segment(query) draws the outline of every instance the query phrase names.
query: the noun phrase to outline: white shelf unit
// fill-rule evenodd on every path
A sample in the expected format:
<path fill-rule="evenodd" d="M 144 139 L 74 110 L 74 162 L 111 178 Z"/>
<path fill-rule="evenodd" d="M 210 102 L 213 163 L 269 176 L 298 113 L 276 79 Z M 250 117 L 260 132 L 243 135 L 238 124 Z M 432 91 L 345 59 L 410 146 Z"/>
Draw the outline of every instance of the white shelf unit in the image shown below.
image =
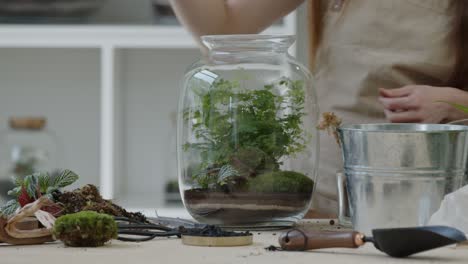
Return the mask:
<path fill-rule="evenodd" d="M 144 203 L 140 205 L 134 195 L 138 190 L 138 186 L 129 187 L 126 180 L 129 176 L 125 168 L 128 161 L 125 155 L 126 151 L 125 124 L 127 124 L 126 115 L 125 96 L 132 92 L 128 85 L 124 85 L 127 65 L 124 59 L 129 53 L 136 58 L 144 58 L 146 54 L 166 54 L 169 50 L 176 56 L 185 56 L 184 50 L 196 52 L 198 48 L 196 43 L 190 35 L 180 26 L 159 26 L 155 25 L 133 26 L 63 25 L 0 25 L 0 49 L 31 49 L 36 51 L 43 49 L 87 49 L 98 50 L 100 67 L 99 81 L 100 91 L 99 109 L 101 113 L 95 113 L 100 116 L 99 131 L 99 184 L 104 197 L 110 199 L 118 199 L 131 206 L 148 206 Z M 263 33 L 270 34 L 296 34 L 296 14 L 293 13 L 285 17 L 281 25 L 269 28 Z M 155 68 L 164 67 L 164 62 L 154 61 Z M 173 82 L 174 87 L 179 85 L 178 79 L 174 77 Z M 174 151 L 168 158 L 175 160 L 175 145 Z M 179 65 L 184 68 L 189 65 Z M 125 191 L 125 189 L 132 189 L 132 191 Z M 296 52 L 293 47 L 291 52 Z M 176 100 L 172 103 L 176 106 Z M 139 164 L 133 166 L 145 166 Z M 183 63 L 183 59 L 178 59 Z"/>

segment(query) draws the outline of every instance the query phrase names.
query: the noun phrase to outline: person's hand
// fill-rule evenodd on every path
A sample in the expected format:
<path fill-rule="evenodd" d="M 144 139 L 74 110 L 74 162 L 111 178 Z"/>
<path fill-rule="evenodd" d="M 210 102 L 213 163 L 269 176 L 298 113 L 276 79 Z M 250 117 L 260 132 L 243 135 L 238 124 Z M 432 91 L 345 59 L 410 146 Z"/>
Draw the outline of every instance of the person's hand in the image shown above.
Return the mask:
<path fill-rule="evenodd" d="M 449 87 L 437 87 L 422 85 L 410 85 L 395 89 L 389 89 L 379 88 L 379 100 L 383 105 L 386 118 L 393 123 L 440 123 L 450 121 L 449 119 L 454 111 L 453 107 L 446 103 L 440 102 L 443 101 L 452 102 L 451 99 L 454 95 L 460 92 L 460 90 Z"/>

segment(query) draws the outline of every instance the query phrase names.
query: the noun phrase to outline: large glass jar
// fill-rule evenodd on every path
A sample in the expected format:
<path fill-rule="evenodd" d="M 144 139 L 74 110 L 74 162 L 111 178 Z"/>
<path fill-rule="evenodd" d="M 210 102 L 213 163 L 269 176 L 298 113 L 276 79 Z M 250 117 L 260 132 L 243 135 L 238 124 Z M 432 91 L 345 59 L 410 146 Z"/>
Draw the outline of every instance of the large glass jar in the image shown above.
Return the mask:
<path fill-rule="evenodd" d="M 60 152 L 60 145 L 58 140 L 54 133 L 46 128 L 46 118 L 11 118 L 9 124 L 9 129 L 0 134 L 0 202 L 5 202 L 8 198 L 7 193 L 13 186 L 13 179 L 17 177 L 23 177 L 31 174 L 35 172 L 53 172 L 59 168 L 59 164 L 63 166 L 62 155 Z"/>
<path fill-rule="evenodd" d="M 258 227 L 263 226 L 288 226 L 302 218 L 309 208 L 315 184 L 318 150 L 318 134 L 316 128 L 318 117 L 318 109 L 310 72 L 287 53 L 296 38 L 292 36 L 235 35 L 201 37 L 208 50 L 207 56 L 193 65 L 186 73 L 179 104 L 178 147 L 179 185 L 185 207 L 196 220 L 203 223 L 230 226 Z"/>

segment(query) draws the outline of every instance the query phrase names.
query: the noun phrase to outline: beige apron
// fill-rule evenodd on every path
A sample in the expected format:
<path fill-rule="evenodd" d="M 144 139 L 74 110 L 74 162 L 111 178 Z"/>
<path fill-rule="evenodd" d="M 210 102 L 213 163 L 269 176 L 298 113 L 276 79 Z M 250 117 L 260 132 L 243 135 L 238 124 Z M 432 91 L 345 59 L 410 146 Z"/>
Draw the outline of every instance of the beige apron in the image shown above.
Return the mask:
<path fill-rule="evenodd" d="M 449 1 L 445 0 L 323 0 L 324 15 L 322 39 L 316 55 L 314 70 L 315 87 L 321 112 L 330 111 L 335 112 L 346 123 L 366 123 L 385 122 L 382 106 L 377 101 L 379 87 L 390 88 L 397 88 L 410 84 L 419 84 L 435 86 L 441 86 L 447 81 L 454 64 L 454 56 L 448 40 L 451 14 L 448 9 Z M 334 139 L 322 133 L 320 143 L 320 158 L 317 189 L 314 200 L 313 207 L 320 212 L 337 214 L 336 192 L 336 171 L 343 169 L 340 151 Z"/>

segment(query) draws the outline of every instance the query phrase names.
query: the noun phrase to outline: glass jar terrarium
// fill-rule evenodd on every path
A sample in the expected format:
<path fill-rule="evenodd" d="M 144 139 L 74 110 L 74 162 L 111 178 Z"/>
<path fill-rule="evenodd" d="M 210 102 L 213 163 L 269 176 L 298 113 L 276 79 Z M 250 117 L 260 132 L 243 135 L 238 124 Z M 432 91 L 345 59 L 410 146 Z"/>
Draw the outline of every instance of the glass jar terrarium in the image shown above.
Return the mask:
<path fill-rule="evenodd" d="M 238 35 L 201 37 L 208 50 L 207 56 L 192 66 L 185 75 L 184 85 L 179 104 L 178 145 L 178 158 L 180 190 L 186 210 L 199 222 L 227 226 L 288 226 L 302 218 L 309 208 L 315 184 L 318 150 L 318 134 L 316 129 L 318 110 L 310 72 L 286 52 L 296 39 L 292 36 Z"/>
<path fill-rule="evenodd" d="M 0 134 L 0 200 L 3 202 L 8 199 L 7 192 L 14 187 L 14 180 L 17 176 L 20 178 L 36 172 L 52 172 L 58 169 L 62 156 L 60 150 L 59 143 L 55 135 L 52 131 L 46 129 L 46 118 L 11 118 L 9 122 L 9 129 Z"/>

